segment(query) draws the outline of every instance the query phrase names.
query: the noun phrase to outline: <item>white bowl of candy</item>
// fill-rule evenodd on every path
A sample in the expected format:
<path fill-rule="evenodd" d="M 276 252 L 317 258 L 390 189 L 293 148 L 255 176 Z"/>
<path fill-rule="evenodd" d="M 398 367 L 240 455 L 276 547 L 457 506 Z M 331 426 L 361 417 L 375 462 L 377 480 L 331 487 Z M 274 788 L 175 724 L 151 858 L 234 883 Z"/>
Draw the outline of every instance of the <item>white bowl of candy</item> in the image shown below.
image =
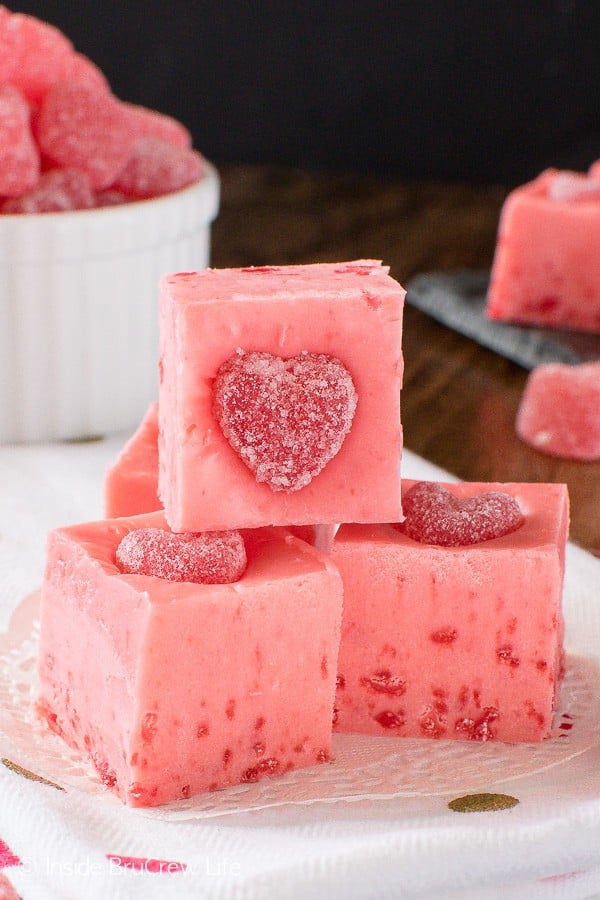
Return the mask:
<path fill-rule="evenodd" d="M 0 5 L 0 443 L 87 438 L 134 427 L 158 392 L 157 286 L 163 273 L 206 267 L 209 261 L 210 227 L 219 207 L 219 180 L 216 171 L 191 145 L 191 137 L 183 125 L 166 115 L 115 98 L 95 64 L 76 52 L 63 33 L 33 17 L 12 13 Z"/>

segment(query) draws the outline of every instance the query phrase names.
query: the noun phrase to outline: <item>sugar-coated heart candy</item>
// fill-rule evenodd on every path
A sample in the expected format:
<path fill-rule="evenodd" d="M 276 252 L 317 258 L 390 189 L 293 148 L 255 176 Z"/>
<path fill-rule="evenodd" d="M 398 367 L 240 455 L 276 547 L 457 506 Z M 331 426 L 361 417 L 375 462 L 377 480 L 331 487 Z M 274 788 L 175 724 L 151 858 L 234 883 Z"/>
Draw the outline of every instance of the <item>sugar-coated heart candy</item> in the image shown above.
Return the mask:
<path fill-rule="evenodd" d="M 538 366 L 530 372 L 518 409 L 515 426 L 517 435 L 525 442 L 539 451 L 556 457 L 586 461 L 600 460 L 600 361 L 574 365 L 551 363 Z"/>
<path fill-rule="evenodd" d="M 336 456 L 351 428 L 357 402 L 357 396 L 351 375 L 340 360 L 327 355 L 304 352 L 287 360 L 265 352 L 247 352 L 240 349 L 222 364 L 216 376 L 213 391 L 213 412 L 227 440 L 258 481 L 267 485 L 271 490 L 291 492 L 303 489 Z"/>
<path fill-rule="evenodd" d="M 148 136 L 137 140 L 127 161 L 111 186 L 130 198 L 143 199 L 161 195 L 181 189 L 199 180 L 202 174 L 204 165 L 200 154 L 188 148 L 178 146 L 156 137 Z"/>
<path fill-rule="evenodd" d="M 50 86 L 60 80 L 76 80 L 85 82 L 98 89 L 108 90 L 108 84 L 102 72 L 93 62 L 80 53 L 76 53 L 70 40 L 56 27 L 33 16 L 21 13 L 12 13 L 4 7 L 0 7 L 0 83 L 11 83 L 20 90 L 31 104 L 36 105 L 41 102 Z"/>
<path fill-rule="evenodd" d="M 18 197 L 7 200 L 2 206 L 1 211 L 6 214 L 26 214 L 71 211 L 81 209 L 91 209 L 95 204 L 95 196 L 92 190 L 89 177 L 86 173 L 76 169 L 52 169 L 42 174 L 34 188 Z"/>
<path fill-rule="evenodd" d="M 124 101 L 120 101 L 130 120 L 132 129 L 138 137 L 155 137 L 175 146 L 183 148 L 190 148 L 192 144 L 192 138 L 190 132 L 182 123 L 170 116 L 149 108 Z"/>
<path fill-rule="evenodd" d="M 30 110 L 27 102 L 19 90 L 10 84 L 0 85 L 0 196 L 15 197 L 32 188 L 37 182 L 40 172 L 40 157 L 30 127 Z"/>
<path fill-rule="evenodd" d="M 412 539 L 424 543 L 445 546 L 463 546 L 482 542 L 508 534 L 519 528 L 524 523 L 524 516 L 515 498 L 503 491 L 492 491 L 465 498 L 456 497 L 451 491 L 434 482 L 418 482 L 409 489 L 403 498 L 404 522 L 398 527 Z"/>
<path fill-rule="evenodd" d="M 116 561 L 122 572 L 156 577 L 177 582 L 189 582 L 201 584 L 223 584 L 238 581 L 245 570 L 247 563 L 244 541 L 239 531 L 176 534 L 160 528 L 141 528 L 129 532 L 119 543 L 116 553 Z"/>
<path fill-rule="evenodd" d="M 95 190 L 100 190 L 112 184 L 131 154 L 136 138 L 129 125 L 129 119 L 119 100 L 111 94 L 80 82 L 63 81 L 56 84 L 49 90 L 41 106 L 37 122 L 37 138 L 41 150 L 56 166 L 77 168 L 87 173 Z"/>
<path fill-rule="evenodd" d="M 49 169 L 78 169 L 89 177 L 94 195 L 94 206 L 108 206 L 157 196 L 178 190 L 200 179 L 204 172 L 204 160 L 192 147 L 192 135 L 183 124 L 166 114 L 118 99 L 111 92 L 107 79 L 95 63 L 75 50 L 71 41 L 56 27 L 31 15 L 14 13 L 0 4 L 0 213 L 31 213 L 89 208 L 88 201 L 67 200 L 61 192 L 48 201 L 48 185 L 42 184 L 36 192 L 40 172 Z M 113 183 L 122 173 L 122 184 Z"/>

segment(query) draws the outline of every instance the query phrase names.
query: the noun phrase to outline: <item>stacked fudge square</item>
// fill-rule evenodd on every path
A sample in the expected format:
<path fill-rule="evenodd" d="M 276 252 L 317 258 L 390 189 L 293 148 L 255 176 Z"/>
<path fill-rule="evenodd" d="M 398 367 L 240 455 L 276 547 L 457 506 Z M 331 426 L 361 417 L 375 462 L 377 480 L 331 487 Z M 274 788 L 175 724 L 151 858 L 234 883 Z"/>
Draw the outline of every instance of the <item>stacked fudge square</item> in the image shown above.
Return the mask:
<path fill-rule="evenodd" d="M 103 781 L 128 805 L 153 805 L 323 762 L 332 758 L 332 730 L 387 736 L 475 740 L 537 741 L 549 736 L 563 670 L 561 597 L 568 518 L 566 490 L 560 485 L 402 483 L 400 477 L 403 289 L 377 261 L 361 260 L 348 263 L 201 271 L 164 276 L 160 290 L 160 397 L 106 476 L 106 520 L 57 530 L 50 535 L 42 599 L 39 708 L 52 729 L 91 760 Z"/>

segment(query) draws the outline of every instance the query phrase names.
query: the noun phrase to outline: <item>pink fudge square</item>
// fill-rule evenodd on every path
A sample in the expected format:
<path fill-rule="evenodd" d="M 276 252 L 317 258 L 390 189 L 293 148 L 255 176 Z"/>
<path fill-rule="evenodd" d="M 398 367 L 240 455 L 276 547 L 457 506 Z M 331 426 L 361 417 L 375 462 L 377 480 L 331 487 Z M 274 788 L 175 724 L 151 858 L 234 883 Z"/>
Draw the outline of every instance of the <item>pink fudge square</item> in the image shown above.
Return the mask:
<path fill-rule="evenodd" d="M 597 249 L 600 242 L 600 182 L 580 174 L 548 169 L 533 181 L 516 189 L 508 196 L 502 211 L 487 303 L 487 315 L 493 319 L 600 333 L 600 256 Z"/>
<path fill-rule="evenodd" d="M 523 441 L 541 452 L 558 457 L 586 461 L 600 459 L 600 361 L 576 365 L 552 363 L 539 366 L 530 372 L 519 406 L 515 426 L 517 434 Z"/>
<path fill-rule="evenodd" d="M 524 524 L 511 534 L 470 546 L 444 547 L 417 543 L 391 525 L 342 525 L 331 553 L 344 581 L 344 608 L 338 670 L 335 723 L 336 731 L 469 740 L 538 741 L 549 735 L 563 668 L 561 599 L 568 520 L 568 499 L 564 484 L 461 484 L 444 486 L 461 498 L 497 489 L 515 496 L 525 516 Z M 404 491 L 415 482 L 406 481 Z"/>
<path fill-rule="evenodd" d="M 401 515 L 399 463 L 401 454 L 400 393 L 402 374 L 401 334 L 404 290 L 379 263 L 367 260 L 350 263 L 215 270 L 168 275 L 162 279 L 160 292 L 161 380 L 159 399 L 159 490 L 169 524 L 175 531 L 354 521 L 396 521 Z M 258 479 L 225 436 L 214 412 L 213 387 L 219 368 L 239 351 L 267 353 L 287 361 L 303 353 L 322 354 L 339 360 L 353 379 L 357 402 L 352 425 L 337 453 L 309 483 L 297 490 L 275 490 Z"/>
<path fill-rule="evenodd" d="M 232 584 L 208 585 L 172 582 L 150 576 L 122 574 L 115 564 L 115 551 L 123 535 L 138 527 L 167 527 L 161 512 L 146 515 L 91 523 L 56 530 L 50 534 L 42 596 L 39 662 L 39 709 L 52 728 L 93 763 L 103 782 L 129 806 L 150 806 L 328 760 L 331 752 L 331 730 L 342 600 L 341 577 L 325 555 L 279 528 L 244 533 L 249 565 L 240 580 Z"/>
<path fill-rule="evenodd" d="M 158 497 L 158 403 L 153 403 L 149 407 L 139 426 L 120 452 L 117 458 L 106 472 L 104 483 L 104 510 L 107 518 L 136 515 L 161 509 L 161 504 Z"/>
<path fill-rule="evenodd" d="M 163 509 L 158 496 L 158 404 L 154 403 L 149 408 L 138 428 L 122 449 L 117 458 L 107 471 L 104 484 L 104 505 L 106 518 L 111 518 L 136 515 Z M 333 524 L 318 524 L 314 525 L 287 526 L 287 530 L 296 536 L 325 552 L 329 552 L 337 526 Z"/>

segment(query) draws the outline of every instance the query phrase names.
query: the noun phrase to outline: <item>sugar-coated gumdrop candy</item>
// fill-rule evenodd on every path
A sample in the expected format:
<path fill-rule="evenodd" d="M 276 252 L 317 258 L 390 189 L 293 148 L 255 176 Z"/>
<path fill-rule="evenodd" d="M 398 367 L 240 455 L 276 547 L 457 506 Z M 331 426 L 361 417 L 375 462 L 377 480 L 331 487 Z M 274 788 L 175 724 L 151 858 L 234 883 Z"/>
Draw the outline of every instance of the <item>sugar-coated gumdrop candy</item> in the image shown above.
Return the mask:
<path fill-rule="evenodd" d="M 517 435 L 526 443 L 540 451 L 553 456 L 586 461 L 600 459 L 600 361 L 576 365 L 553 363 L 538 366 L 530 372 L 520 403 L 515 424 Z"/>
<path fill-rule="evenodd" d="M 82 54 L 76 53 L 71 42 L 60 30 L 48 23 L 30 15 L 19 13 L 12 13 L 4 7 L 0 7 L 0 83 L 10 82 L 22 92 L 30 103 L 39 104 L 52 84 L 62 80 L 78 80 L 108 91 L 107 81 L 98 67 Z"/>
<path fill-rule="evenodd" d="M 93 189 L 100 190 L 112 184 L 131 154 L 136 138 L 130 129 L 128 117 L 119 100 L 111 94 L 80 82 L 63 81 L 56 84 L 49 90 L 40 109 L 36 127 L 39 146 L 44 154 L 57 166 L 77 168 L 89 174 Z"/>
<path fill-rule="evenodd" d="M 96 192 L 94 205 L 97 207 L 105 207 L 119 205 L 126 203 L 131 199 L 122 193 L 122 192 L 112 188 L 107 188 L 103 190 Z"/>
<path fill-rule="evenodd" d="M 8 200 L 2 205 L 2 214 L 27 214 L 70 211 L 82 209 L 91 209 L 95 204 L 95 196 L 91 186 L 89 177 L 86 173 L 76 169 L 52 169 L 42 174 L 34 188 L 22 195 Z"/>
<path fill-rule="evenodd" d="M 200 154 L 190 149 L 178 147 L 159 138 L 150 136 L 141 138 L 137 141 L 127 162 L 112 185 L 116 189 L 130 197 L 141 199 L 157 196 L 178 190 L 199 180 L 203 171 L 203 161 Z"/>
<path fill-rule="evenodd" d="M 0 195 L 7 197 L 15 197 L 29 190 L 37 183 L 40 173 L 40 156 L 30 128 L 30 112 L 28 103 L 18 89 L 9 84 L 0 85 Z"/>
<path fill-rule="evenodd" d="M 129 117 L 132 129 L 138 137 L 155 137 L 175 146 L 183 148 L 190 148 L 192 144 L 192 138 L 190 132 L 182 123 L 170 116 L 143 106 L 122 101 L 122 106 Z"/>
<path fill-rule="evenodd" d="M 3 7 L 3 14 L 0 18 L 0 82 L 10 82 L 21 90 L 31 102 L 38 102 L 46 91 L 53 73 L 65 57 L 73 53 L 72 44 L 62 32 L 48 23 L 26 14 L 10 12 Z"/>
<path fill-rule="evenodd" d="M 116 560 L 122 572 L 156 577 L 172 581 L 205 584 L 223 584 L 238 581 L 245 570 L 247 563 L 244 541 L 239 531 L 176 534 L 159 528 L 140 528 L 125 535 L 117 547 Z"/>
<path fill-rule="evenodd" d="M 458 498 L 443 486 L 433 482 L 418 482 L 409 489 L 403 498 L 404 522 L 398 527 L 412 539 L 424 543 L 445 546 L 460 546 L 483 542 L 513 532 L 523 524 L 524 516 L 516 500 L 510 495 L 501 491 L 492 491 L 465 498 Z"/>
<path fill-rule="evenodd" d="M 274 491 L 292 492 L 304 488 L 337 454 L 351 428 L 358 397 L 351 376 L 341 361 L 328 355 L 305 352 L 286 360 L 266 352 L 248 352 L 240 349 L 222 364 L 216 376 L 213 391 L 213 412 L 227 440 L 258 481 L 266 484 Z"/>

